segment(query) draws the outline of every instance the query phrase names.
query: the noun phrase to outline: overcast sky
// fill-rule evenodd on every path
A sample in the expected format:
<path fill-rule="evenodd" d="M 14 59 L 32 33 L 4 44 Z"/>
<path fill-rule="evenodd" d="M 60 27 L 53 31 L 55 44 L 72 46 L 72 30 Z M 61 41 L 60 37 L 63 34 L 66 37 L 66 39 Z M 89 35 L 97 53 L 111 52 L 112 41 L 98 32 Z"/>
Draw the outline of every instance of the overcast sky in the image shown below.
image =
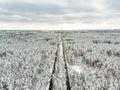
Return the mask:
<path fill-rule="evenodd" d="M 62 30 L 60 29 L 64 30 L 75 29 L 73 30 L 80 29 L 102 29 L 106 28 L 113 29 L 120 29 L 120 0 L 0 0 L 0 29 L 18 29 L 40 29 L 56 30 L 54 29 Z"/>

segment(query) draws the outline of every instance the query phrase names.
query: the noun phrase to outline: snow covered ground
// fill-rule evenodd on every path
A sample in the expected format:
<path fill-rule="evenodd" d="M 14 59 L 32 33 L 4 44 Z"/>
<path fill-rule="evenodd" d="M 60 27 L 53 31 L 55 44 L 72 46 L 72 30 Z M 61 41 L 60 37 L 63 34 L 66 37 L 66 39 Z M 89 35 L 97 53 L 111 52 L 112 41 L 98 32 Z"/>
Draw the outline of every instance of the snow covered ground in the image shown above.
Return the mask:
<path fill-rule="evenodd" d="M 56 44 L 57 40 L 56 39 L 56 34 L 52 33 L 39 32 L 25 31 L 0 31 L 0 90 L 48 90 L 49 86 L 49 82 L 51 78 L 52 66 L 54 62 L 55 54 L 54 54 L 56 51 Z"/>
<path fill-rule="evenodd" d="M 120 33 L 109 33 L 111 32 L 105 33 L 100 33 L 93 32 L 89 33 L 85 32 L 70 32 L 65 34 L 64 39 L 65 47 L 66 57 L 68 61 L 69 67 L 69 73 L 71 85 L 71 89 L 74 90 L 120 90 Z"/>
<path fill-rule="evenodd" d="M 116 32 L 91 32 L 85 31 L 87 32 L 77 31 L 60 32 L 54 31 L 45 32 L 41 31 L 0 31 L 0 90 L 120 90 L 120 33 Z"/>

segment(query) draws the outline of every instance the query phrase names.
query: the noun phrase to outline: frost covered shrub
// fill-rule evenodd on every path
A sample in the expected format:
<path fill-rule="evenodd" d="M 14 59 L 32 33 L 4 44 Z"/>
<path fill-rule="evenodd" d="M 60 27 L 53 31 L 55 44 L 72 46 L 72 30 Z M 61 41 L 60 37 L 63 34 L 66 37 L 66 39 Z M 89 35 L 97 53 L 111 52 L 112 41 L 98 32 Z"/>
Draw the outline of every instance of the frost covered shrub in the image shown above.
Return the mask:
<path fill-rule="evenodd" d="M 103 43 L 104 44 L 110 44 L 113 43 L 109 40 L 99 41 L 101 40 L 93 40 L 91 41 L 95 44 Z"/>
<path fill-rule="evenodd" d="M 1 58 L 6 57 L 6 52 L 1 52 L 0 55 Z"/>
<path fill-rule="evenodd" d="M 69 73 L 71 85 L 72 90 L 110 90 L 119 90 L 120 88 L 120 68 L 120 53 L 119 55 L 120 49 L 120 44 L 115 42 L 120 42 L 120 38 L 116 36 L 117 37 L 112 37 L 108 38 L 109 34 L 101 35 L 96 34 L 98 33 L 92 34 L 86 33 L 79 34 L 81 33 L 74 33 L 70 34 L 66 34 L 68 35 L 66 37 L 74 40 L 75 44 L 65 42 L 65 51 L 67 55 L 66 56 L 69 64 L 79 67 L 79 70 L 81 70 L 81 73 L 79 73 L 71 68 L 69 68 Z M 79 52 L 80 54 L 82 50 L 82 55 L 79 55 Z M 76 64 L 76 62 L 78 63 L 80 64 Z"/>
<path fill-rule="evenodd" d="M 106 53 L 109 57 L 110 56 L 120 57 L 120 51 L 111 50 L 107 50 Z"/>
<path fill-rule="evenodd" d="M 54 39 L 50 42 L 53 43 L 57 42 L 56 41 L 55 36 L 51 33 L 43 33 L 31 32 L 31 33 L 26 31 L 20 32 L 14 31 L 16 32 L 12 32 L 12 36 L 13 35 L 15 36 L 10 38 L 8 34 L 4 34 L 4 32 L 0 32 L 3 34 L 0 34 L 2 38 L 0 40 L 1 41 L 0 46 L 1 50 L 0 48 L 0 90 L 44 90 L 48 86 L 51 75 L 52 67 L 54 60 L 54 56 L 56 48 L 55 45 L 51 46 L 48 40 L 48 44 L 47 42 L 43 40 L 48 36 Z M 8 45 L 8 42 L 12 42 L 10 43 Z"/>
<path fill-rule="evenodd" d="M 101 68 L 102 64 L 103 63 L 99 61 L 101 60 L 90 61 L 92 60 L 84 60 L 83 62 L 87 65 L 94 68 L 96 67 Z"/>

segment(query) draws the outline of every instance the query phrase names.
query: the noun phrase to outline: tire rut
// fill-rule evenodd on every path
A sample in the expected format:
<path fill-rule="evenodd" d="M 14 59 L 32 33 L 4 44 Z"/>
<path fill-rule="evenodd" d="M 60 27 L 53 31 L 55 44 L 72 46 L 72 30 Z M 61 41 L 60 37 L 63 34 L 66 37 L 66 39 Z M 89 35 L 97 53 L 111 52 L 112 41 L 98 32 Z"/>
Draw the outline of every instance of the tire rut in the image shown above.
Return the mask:
<path fill-rule="evenodd" d="M 63 53 L 63 58 L 65 63 L 66 75 L 66 80 L 67 90 L 71 90 L 70 80 L 69 75 L 67 63 L 65 55 L 65 50 L 63 40 L 61 37 L 62 41 Z"/>
<path fill-rule="evenodd" d="M 49 87 L 49 90 L 53 90 L 53 76 L 55 72 L 55 70 L 56 66 L 55 68 L 58 56 L 58 50 L 59 44 L 57 44 L 57 49 L 55 53 L 55 58 L 53 67 L 52 74 Z"/>
<path fill-rule="evenodd" d="M 59 37 L 58 44 L 57 45 L 57 49 L 55 55 L 55 60 L 54 61 L 52 73 L 49 86 L 49 90 L 71 90 L 70 82 L 68 68 L 66 59 L 65 55 L 64 44 L 62 37 L 63 36 Z M 59 83 L 56 84 L 55 82 L 57 81 L 60 80 Z M 58 75 L 60 74 L 63 76 Z M 61 76 L 62 79 L 60 79 Z M 63 80 L 62 82 L 60 81 Z M 60 84 L 62 85 L 59 85 Z"/>

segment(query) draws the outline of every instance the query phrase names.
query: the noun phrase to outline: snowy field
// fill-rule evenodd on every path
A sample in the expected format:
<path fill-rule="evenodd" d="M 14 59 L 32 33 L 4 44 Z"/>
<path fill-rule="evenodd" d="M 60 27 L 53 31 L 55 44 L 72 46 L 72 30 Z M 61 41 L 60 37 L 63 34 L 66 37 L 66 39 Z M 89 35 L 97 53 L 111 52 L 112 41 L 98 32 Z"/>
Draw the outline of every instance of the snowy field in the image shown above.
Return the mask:
<path fill-rule="evenodd" d="M 99 32 L 79 31 L 70 31 L 66 32 L 50 31 L 45 32 L 41 31 L 0 31 L 0 90 L 120 90 L 120 32 Z"/>
<path fill-rule="evenodd" d="M 64 40 L 66 56 L 68 62 L 68 66 L 70 66 L 69 71 L 70 80 L 71 90 L 120 90 L 120 33 L 112 32 L 93 32 L 89 33 L 85 32 L 79 32 L 75 31 L 77 32 L 69 32 L 69 34 L 66 34 L 64 38 Z"/>

